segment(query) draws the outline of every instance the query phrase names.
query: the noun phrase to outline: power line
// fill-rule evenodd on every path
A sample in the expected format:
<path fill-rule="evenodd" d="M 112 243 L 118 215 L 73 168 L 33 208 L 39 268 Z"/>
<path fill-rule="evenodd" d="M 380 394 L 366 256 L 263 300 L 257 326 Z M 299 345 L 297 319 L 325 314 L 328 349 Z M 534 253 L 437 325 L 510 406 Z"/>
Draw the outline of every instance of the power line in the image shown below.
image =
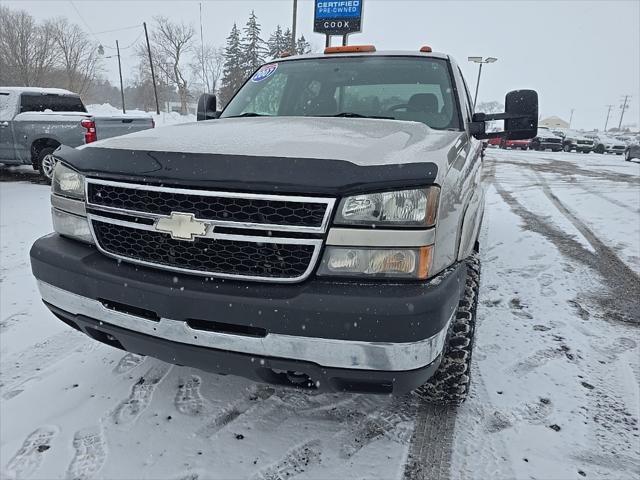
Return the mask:
<path fill-rule="evenodd" d="M 81 20 L 82 22 L 88 30 L 91 35 L 97 40 L 95 41 L 99 41 L 98 37 L 93 32 L 86 21 L 77 8 L 73 1 L 74 0 L 69 0 L 69 2 Z"/>
<path fill-rule="evenodd" d="M 117 32 L 127 30 L 135 29 L 140 28 L 140 25 L 134 25 L 132 26 L 115 29 L 102 31 L 94 33 L 97 35 L 109 33 Z"/>

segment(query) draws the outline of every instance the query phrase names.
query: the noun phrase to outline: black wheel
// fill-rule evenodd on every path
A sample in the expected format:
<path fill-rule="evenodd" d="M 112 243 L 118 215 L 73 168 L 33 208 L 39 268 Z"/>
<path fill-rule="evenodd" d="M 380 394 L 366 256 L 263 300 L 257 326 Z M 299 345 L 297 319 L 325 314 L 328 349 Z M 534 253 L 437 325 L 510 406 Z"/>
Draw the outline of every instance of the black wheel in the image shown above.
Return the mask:
<path fill-rule="evenodd" d="M 528 147 L 524 146 L 520 148 L 522 149 L 521 150 L 525 151 L 528 150 Z"/>
<path fill-rule="evenodd" d="M 600 144 L 599 146 L 598 144 L 594 150 L 596 153 L 603 154 L 605 153 L 605 150 L 604 145 Z"/>
<path fill-rule="evenodd" d="M 629 150 L 626 150 L 624 154 L 625 161 L 631 161 L 631 154 Z"/>
<path fill-rule="evenodd" d="M 454 317 L 450 325 L 444 353 L 439 368 L 429 381 L 414 391 L 416 395 L 431 403 L 449 405 L 460 405 L 468 396 L 470 385 L 470 373 L 472 350 L 475 331 L 480 275 L 480 263 L 478 253 L 475 253 L 466 260 L 467 266 L 467 276 L 464 293 L 459 303 Z"/>
<path fill-rule="evenodd" d="M 50 184 L 55 166 L 57 161 L 53 155 L 55 148 L 49 147 L 45 147 L 38 151 L 37 156 L 37 163 L 38 169 L 40 174 L 46 182 Z"/>
<path fill-rule="evenodd" d="M 563 151 L 566 152 L 571 152 L 571 146 L 569 145 L 564 145 L 563 147 Z"/>

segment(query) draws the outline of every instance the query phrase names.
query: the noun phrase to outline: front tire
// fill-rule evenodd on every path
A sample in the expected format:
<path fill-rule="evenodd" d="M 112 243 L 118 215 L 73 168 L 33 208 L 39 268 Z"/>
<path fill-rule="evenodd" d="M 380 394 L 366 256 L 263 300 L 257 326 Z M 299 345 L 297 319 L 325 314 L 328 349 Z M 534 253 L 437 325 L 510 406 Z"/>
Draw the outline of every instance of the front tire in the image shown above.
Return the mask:
<path fill-rule="evenodd" d="M 480 262 L 478 253 L 475 253 L 466 260 L 467 268 L 467 275 L 464 292 L 450 325 L 447 339 L 439 368 L 426 383 L 414 391 L 414 394 L 430 403 L 445 405 L 459 405 L 467 398 L 470 386 L 470 374 L 472 350 L 476 323 L 476 315 L 480 277 Z"/>
<path fill-rule="evenodd" d="M 571 147 L 570 145 L 566 145 L 563 147 L 563 151 L 566 152 L 571 152 Z"/>
<path fill-rule="evenodd" d="M 52 179 L 53 171 L 57 162 L 57 161 L 53 155 L 55 148 L 45 147 L 38 152 L 37 157 L 37 164 L 39 172 L 42 177 L 46 183 L 50 184 Z"/>
<path fill-rule="evenodd" d="M 605 150 L 604 145 L 599 145 L 594 149 L 595 153 L 604 154 L 605 152 Z"/>

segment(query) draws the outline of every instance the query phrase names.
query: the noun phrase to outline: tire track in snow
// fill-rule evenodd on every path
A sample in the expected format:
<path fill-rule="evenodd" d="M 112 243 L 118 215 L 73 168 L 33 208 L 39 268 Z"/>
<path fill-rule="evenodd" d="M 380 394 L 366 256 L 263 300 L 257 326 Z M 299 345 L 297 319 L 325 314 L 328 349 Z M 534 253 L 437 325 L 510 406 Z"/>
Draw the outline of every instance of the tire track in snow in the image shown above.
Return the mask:
<path fill-rule="evenodd" d="M 53 426 L 42 426 L 29 434 L 18 451 L 9 461 L 2 476 L 7 479 L 18 479 L 31 477 L 36 471 L 40 465 L 45 455 L 47 455 L 51 447 L 51 442 L 59 431 L 57 427 Z"/>
<path fill-rule="evenodd" d="M 571 235 L 566 233 L 547 219 L 532 212 L 526 208 L 494 178 L 493 183 L 498 193 L 509 206 L 512 211 L 522 219 L 525 229 L 540 234 L 554 245 L 564 257 L 572 259 L 598 272 L 611 291 L 609 295 L 590 294 L 599 304 L 608 317 L 617 320 L 640 324 L 640 311 L 637 307 L 637 298 L 640 298 L 640 277 L 623 262 L 619 258 L 612 250 L 601 242 L 594 233 L 561 202 L 542 181 L 541 187 L 552 203 L 562 215 L 572 222 L 584 237 L 592 246 L 595 252 L 589 250 Z"/>

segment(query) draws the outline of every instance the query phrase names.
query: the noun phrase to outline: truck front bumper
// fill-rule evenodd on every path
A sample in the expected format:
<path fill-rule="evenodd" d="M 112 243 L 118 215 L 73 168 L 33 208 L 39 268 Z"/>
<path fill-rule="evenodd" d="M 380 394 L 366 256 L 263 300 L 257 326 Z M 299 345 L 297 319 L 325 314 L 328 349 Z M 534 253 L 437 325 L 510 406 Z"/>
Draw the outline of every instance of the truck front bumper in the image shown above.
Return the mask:
<path fill-rule="evenodd" d="M 405 393 L 424 383 L 437 369 L 451 318 L 457 307 L 466 271 L 463 263 L 438 277 L 438 282 L 393 284 L 340 282 L 314 279 L 292 286 L 206 279 L 121 263 L 102 255 L 95 248 L 54 234 L 39 239 L 31 249 L 31 264 L 44 302 L 58 318 L 95 339 L 125 350 L 158 358 L 175 364 L 192 366 L 217 373 L 239 375 L 255 380 L 278 384 L 301 386 L 327 391 L 358 391 L 388 393 Z"/>

